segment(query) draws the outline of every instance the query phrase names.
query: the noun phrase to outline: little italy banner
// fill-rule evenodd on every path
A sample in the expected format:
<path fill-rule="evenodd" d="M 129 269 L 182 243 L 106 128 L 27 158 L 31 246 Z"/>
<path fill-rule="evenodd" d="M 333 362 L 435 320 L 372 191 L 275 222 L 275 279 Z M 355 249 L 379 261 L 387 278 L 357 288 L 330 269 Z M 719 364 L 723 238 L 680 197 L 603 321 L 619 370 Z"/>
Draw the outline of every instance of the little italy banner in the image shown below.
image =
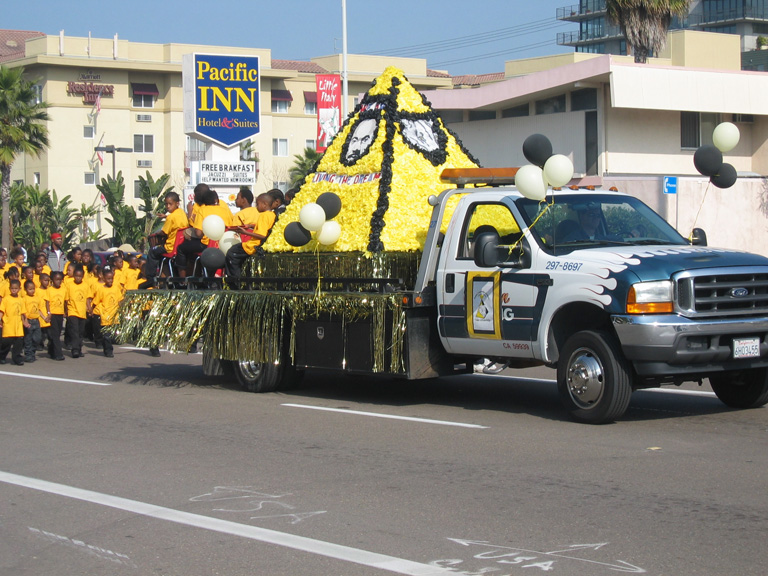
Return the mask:
<path fill-rule="evenodd" d="M 341 124 L 341 91 L 339 75 L 316 75 L 318 124 L 317 131 L 317 152 L 324 152 L 340 128 Z"/>

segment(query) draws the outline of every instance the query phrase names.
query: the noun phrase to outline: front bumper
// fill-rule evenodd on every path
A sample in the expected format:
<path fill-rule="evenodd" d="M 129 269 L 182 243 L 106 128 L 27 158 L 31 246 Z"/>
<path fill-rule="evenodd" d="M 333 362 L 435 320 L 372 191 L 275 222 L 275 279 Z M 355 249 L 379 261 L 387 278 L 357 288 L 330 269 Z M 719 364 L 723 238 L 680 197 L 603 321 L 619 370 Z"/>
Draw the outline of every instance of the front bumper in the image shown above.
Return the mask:
<path fill-rule="evenodd" d="M 677 315 L 614 315 L 612 321 L 626 358 L 632 362 L 638 374 L 642 376 L 654 376 L 696 374 L 763 367 L 768 366 L 768 317 L 733 319 L 690 319 Z M 760 357 L 744 359 L 733 359 L 733 338 L 758 337 L 760 342 Z"/>

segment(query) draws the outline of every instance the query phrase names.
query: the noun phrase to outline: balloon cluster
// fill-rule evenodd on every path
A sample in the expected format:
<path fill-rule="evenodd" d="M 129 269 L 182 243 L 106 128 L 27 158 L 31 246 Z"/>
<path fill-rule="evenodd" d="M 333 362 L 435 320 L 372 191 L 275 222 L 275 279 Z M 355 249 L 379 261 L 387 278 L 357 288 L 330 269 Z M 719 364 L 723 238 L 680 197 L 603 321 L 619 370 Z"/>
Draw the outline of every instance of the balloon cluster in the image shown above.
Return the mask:
<path fill-rule="evenodd" d="M 226 250 L 221 250 L 222 242 L 225 235 L 235 233 L 226 231 L 226 227 L 224 219 L 217 215 L 213 214 L 206 217 L 202 223 L 202 228 L 203 234 L 213 241 L 219 242 L 219 247 L 210 246 L 204 249 L 200 256 L 200 260 L 203 266 L 210 271 L 224 267 Z"/>
<path fill-rule="evenodd" d="M 548 186 L 559 187 L 565 186 L 572 178 L 574 173 L 573 163 L 567 156 L 560 154 L 553 154 L 552 144 L 547 137 L 541 134 L 534 134 L 525 139 L 523 146 L 523 153 L 525 157 L 531 164 L 522 166 L 515 175 L 515 184 L 518 189 L 525 197 L 535 200 L 544 200 Z"/>
<path fill-rule="evenodd" d="M 312 237 L 312 232 L 316 232 L 316 239 L 319 244 L 329 246 L 337 242 L 341 234 L 341 225 L 333 219 L 340 213 L 342 205 L 340 197 L 331 191 L 318 195 L 316 202 L 307 204 L 300 209 L 298 222 L 291 222 L 284 228 L 284 236 L 287 243 L 296 247 L 302 246 L 308 243 Z"/>
<path fill-rule="evenodd" d="M 710 178 L 712 184 L 720 188 L 729 188 L 736 182 L 737 172 L 732 165 L 723 161 L 723 153 L 730 151 L 739 143 L 740 133 L 738 127 L 729 122 L 723 122 L 716 127 L 713 133 L 713 145 L 702 145 L 696 151 L 693 158 L 694 164 L 699 173 Z"/>

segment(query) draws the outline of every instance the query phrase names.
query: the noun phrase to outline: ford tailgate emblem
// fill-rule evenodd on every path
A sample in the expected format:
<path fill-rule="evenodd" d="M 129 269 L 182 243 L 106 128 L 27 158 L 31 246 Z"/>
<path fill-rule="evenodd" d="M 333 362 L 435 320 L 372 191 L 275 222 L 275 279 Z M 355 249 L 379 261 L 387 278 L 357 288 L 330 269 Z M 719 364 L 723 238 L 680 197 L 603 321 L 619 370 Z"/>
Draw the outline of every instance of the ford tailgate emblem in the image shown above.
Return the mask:
<path fill-rule="evenodd" d="M 324 338 L 325 332 L 324 327 L 317 327 L 316 333 L 319 340 L 321 340 Z"/>
<path fill-rule="evenodd" d="M 729 292 L 730 296 L 734 298 L 741 298 L 747 296 L 749 293 L 748 289 L 742 287 L 738 287 L 736 288 L 732 288 Z"/>

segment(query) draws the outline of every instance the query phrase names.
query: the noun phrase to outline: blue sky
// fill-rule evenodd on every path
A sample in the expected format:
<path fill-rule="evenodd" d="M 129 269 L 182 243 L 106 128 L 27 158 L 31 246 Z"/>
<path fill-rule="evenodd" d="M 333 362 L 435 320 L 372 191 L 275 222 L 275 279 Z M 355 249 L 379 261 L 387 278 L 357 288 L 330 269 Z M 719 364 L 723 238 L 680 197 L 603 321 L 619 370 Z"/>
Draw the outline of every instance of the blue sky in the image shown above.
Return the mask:
<path fill-rule="evenodd" d="M 342 52 L 342 0 L 232 0 L 206 3 L 175 0 L 135 0 L 120 3 L 101 0 L 7 0 L 11 5 L 4 11 L 0 26 L 7 29 L 33 30 L 56 35 L 62 28 L 66 35 L 111 38 L 116 33 L 123 39 L 134 42 L 179 43 L 270 48 L 273 58 L 302 60 Z M 453 74 L 501 72 L 507 60 L 567 52 L 573 49 L 557 46 L 557 33 L 576 30 L 575 24 L 556 21 L 556 8 L 577 4 L 577 0 L 385 0 L 347 0 L 348 53 L 383 54 L 427 58 L 429 68 L 447 70 Z"/>

